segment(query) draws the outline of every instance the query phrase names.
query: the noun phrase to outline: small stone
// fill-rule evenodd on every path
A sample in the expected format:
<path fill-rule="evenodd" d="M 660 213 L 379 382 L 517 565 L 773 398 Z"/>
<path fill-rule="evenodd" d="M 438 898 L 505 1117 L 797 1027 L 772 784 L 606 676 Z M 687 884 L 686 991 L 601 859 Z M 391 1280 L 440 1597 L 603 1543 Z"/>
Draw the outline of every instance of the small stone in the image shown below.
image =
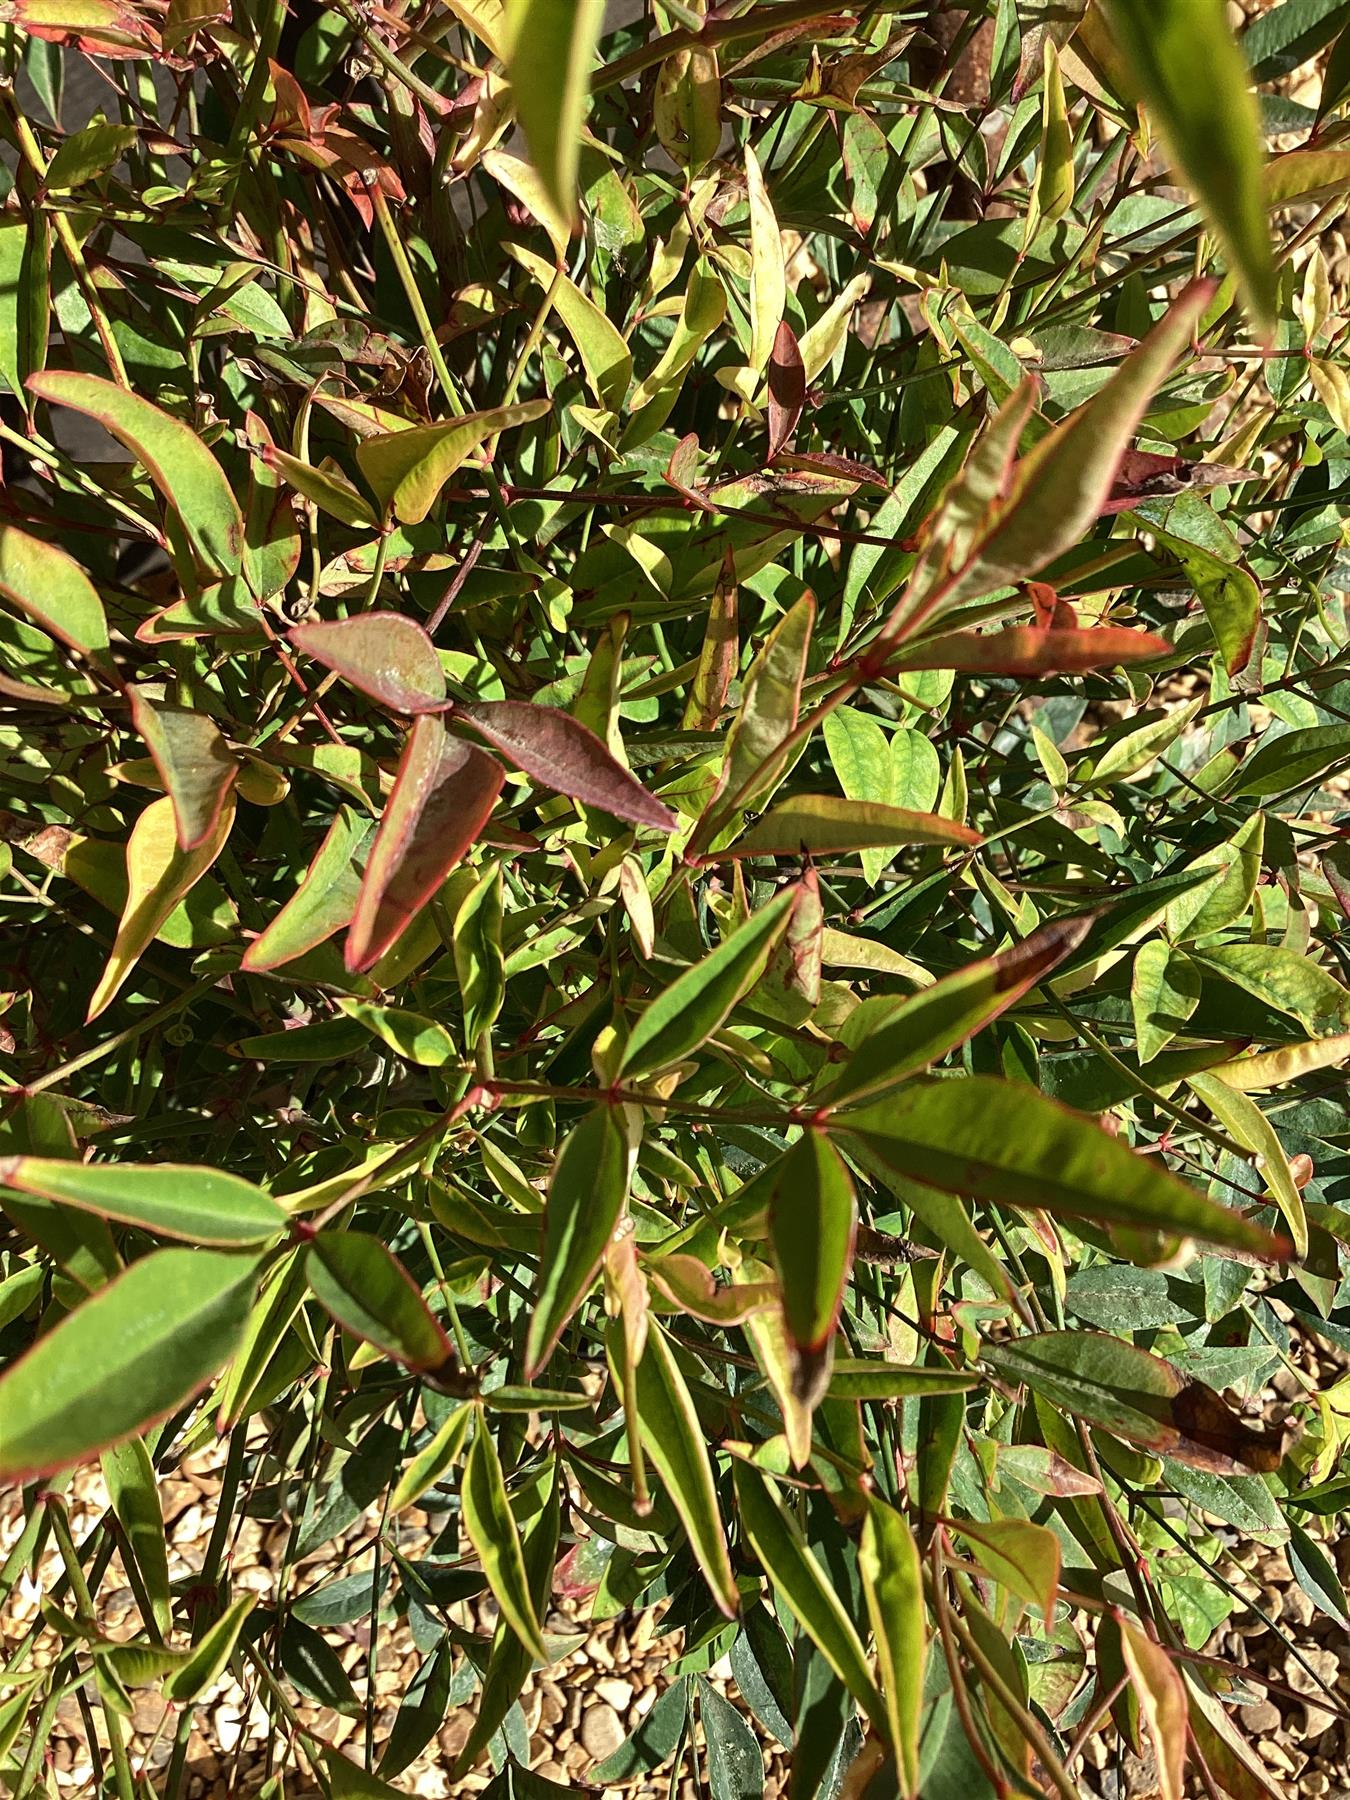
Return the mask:
<path fill-rule="evenodd" d="M 598 1681 L 594 1688 L 595 1695 L 620 1715 L 625 1714 L 632 1702 L 635 1690 L 633 1685 L 630 1681 L 617 1677 L 610 1677 Z"/>
<path fill-rule="evenodd" d="M 1282 1724 L 1282 1716 L 1278 1708 L 1268 1700 L 1255 1705 L 1243 1708 L 1236 1716 L 1241 1722 L 1245 1735 L 1254 1738 L 1280 1731 Z"/>
<path fill-rule="evenodd" d="M 545 1726 L 557 1724 L 566 1716 L 567 1706 L 563 1694 L 556 1684 L 545 1681 L 540 1688 L 540 1723 Z"/>
<path fill-rule="evenodd" d="M 158 1729 L 167 1710 L 167 1702 L 153 1692 L 145 1691 L 137 1694 L 132 1706 L 131 1721 L 133 1730 L 142 1736 L 150 1736 Z"/>
<path fill-rule="evenodd" d="M 620 1747 L 625 1737 L 622 1721 L 612 1706 L 601 1701 L 592 1700 L 585 1710 L 581 1724 L 580 1737 L 583 1747 L 595 1761 L 602 1761 Z"/>
<path fill-rule="evenodd" d="M 455 1712 L 450 1716 L 438 1735 L 438 1744 L 444 1756 L 450 1760 L 456 1759 L 464 1748 L 473 1726 L 473 1714 L 466 1710 Z"/>

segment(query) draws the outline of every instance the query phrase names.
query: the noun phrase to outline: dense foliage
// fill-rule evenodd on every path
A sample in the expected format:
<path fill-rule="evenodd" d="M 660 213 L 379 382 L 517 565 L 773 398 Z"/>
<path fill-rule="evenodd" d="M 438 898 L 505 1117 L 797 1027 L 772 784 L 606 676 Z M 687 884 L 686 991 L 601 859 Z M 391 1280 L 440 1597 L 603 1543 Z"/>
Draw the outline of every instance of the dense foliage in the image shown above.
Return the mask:
<path fill-rule="evenodd" d="M 792 1750 L 792 1795 L 1076 1794 L 1087 1739 L 1154 1748 L 1162 1794 L 1272 1792 L 1245 1740 L 1236 1672 L 1203 1650 L 1240 1599 L 1212 1573 L 1224 1550 L 1281 1543 L 1316 1604 L 1347 1622 L 1325 1540 L 1339 1512 L 1350 1406 L 1303 1373 L 1304 1334 L 1350 1348 L 1344 1293 L 1350 689 L 1342 512 L 1350 465 L 1343 298 L 1318 243 L 1350 191 L 1346 5 L 1283 0 L 1235 41 L 1220 0 L 994 0 L 965 14 L 838 0 L 656 0 L 607 19 L 599 0 L 349 0 L 292 14 L 275 0 L 5 0 L 0 127 L 11 149 L 0 229 L 0 659 L 6 810 L 0 1230 L 0 1474 L 21 1486 L 25 1526 L 0 1574 L 0 1599 L 54 1552 L 64 1567 L 0 1684 L 0 1783 L 41 1794 L 54 1709 L 69 1692 L 105 1715 L 104 1792 L 177 1794 L 194 1706 L 232 1668 L 277 1721 L 274 1787 L 387 1795 L 454 1702 L 479 1706 L 460 1772 L 490 1757 L 500 1794 L 559 1791 L 527 1772 L 517 1699 L 563 1600 L 595 1620 L 654 1608 L 683 1642 L 651 1724 L 594 1776 L 598 1785 L 698 1762 L 719 1800 L 758 1791 L 758 1752 L 702 1673 L 727 1654 L 749 1713 Z M 424 1663 L 375 1772 L 328 1747 L 293 1711 L 297 1692 L 364 1709 L 324 1630 L 409 1624 Z M 199 1579 L 170 1584 L 156 1482 L 222 1437 L 222 1506 Z M 291 1522 L 280 1586 L 263 1601 L 230 1585 L 227 1547 L 241 1511 Z M 179 1703 L 168 1770 L 150 1777 L 127 1754 L 131 1697 L 149 1683 Z M 78 1543 L 65 1505 L 73 1470 L 101 1458 L 109 1510 Z M 101 1636 L 98 1594 L 124 1570 L 141 1616 L 130 1644 Z M 62 81 L 94 71 L 100 113 L 72 127 Z M 1331 45 L 1317 109 L 1280 84 Z M 315 1591 L 305 1561 L 343 1542 L 347 1568 Z M 478 1637 L 462 1603 L 490 1590 L 499 1623 Z M 1302 1398 L 1269 1406 L 1281 1368 Z"/>

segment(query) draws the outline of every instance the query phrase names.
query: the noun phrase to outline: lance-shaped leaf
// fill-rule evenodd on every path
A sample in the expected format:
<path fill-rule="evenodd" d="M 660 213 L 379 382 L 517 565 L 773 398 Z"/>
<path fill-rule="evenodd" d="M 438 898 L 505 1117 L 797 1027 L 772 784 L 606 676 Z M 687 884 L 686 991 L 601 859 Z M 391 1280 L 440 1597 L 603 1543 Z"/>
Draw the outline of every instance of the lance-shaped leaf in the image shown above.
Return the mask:
<path fill-rule="evenodd" d="M 503 1615 L 525 1651 L 534 1659 L 545 1663 L 549 1660 L 526 1568 L 519 1529 L 511 1511 L 502 1466 L 487 1422 L 480 1414 L 465 1466 L 461 1489 L 462 1521 Z"/>
<path fill-rule="evenodd" d="M 80 563 L 59 547 L 5 524 L 0 526 L 0 595 L 15 604 L 36 624 L 59 641 L 86 656 L 99 668 L 110 668 L 108 628 L 102 600 Z"/>
<path fill-rule="evenodd" d="M 1160 9 L 1145 0 L 1106 0 L 1105 11 L 1115 38 L 1124 53 L 1132 79 L 1172 157 L 1199 200 L 1224 247 L 1230 268 L 1240 280 L 1252 318 L 1264 334 L 1273 329 L 1276 307 L 1274 260 L 1263 191 L 1265 161 L 1258 107 L 1250 89 L 1250 73 L 1227 20 L 1223 0 L 1178 0 Z"/>
<path fill-rule="evenodd" d="M 1200 1071 L 1187 1077 L 1187 1085 L 1204 1103 L 1227 1132 L 1256 1157 L 1260 1173 L 1287 1226 L 1297 1257 L 1305 1258 L 1308 1251 L 1308 1228 L 1302 1197 L 1290 1171 L 1289 1162 L 1273 1126 L 1254 1100 L 1213 1075 Z"/>
<path fill-rule="evenodd" d="M 339 1325 L 395 1360 L 419 1371 L 438 1371 L 453 1364 L 456 1353 L 405 1267 L 379 1239 L 360 1231 L 322 1231 L 315 1237 L 306 1254 L 306 1277 L 317 1298 Z"/>
<path fill-rule="evenodd" d="M 569 714 L 553 707 L 513 701 L 487 701 L 460 704 L 455 712 L 528 775 L 557 792 L 631 822 L 667 832 L 675 828 L 675 816 L 643 787 L 613 756 L 597 736 Z"/>
<path fill-rule="evenodd" d="M 750 279 L 751 338 L 748 356 L 749 367 L 757 371 L 764 369 L 771 356 L 786 303 L 786 267 L 782 238 L 760 165 L 753 150 L 747 147 L 745 154 L 746 180 L 750 219 L 751 274 Z"/>
<path fill-rule="evenodd" d="M 800 348 L 790 325 L 783 319 L 778 325 L 767 370 L 767 412 L 769 439 L 768 461 L 772 462 L 790 445 L 805 403 L 807 386 L 805 369 Z"/>
<path fill-rule="evenodd" d="M 978 1384 L 977 1374 L 938 1363 L 927 1365 L 894 1364 L 875 1359 L 836 1358 L 830 1373 L 828 1396 L 832 1399 L 859 1401 L 883 1401 L 963 1392 Z"/>
<path fill-rule="evenodd" d="M 1260 744 L 1241 763 L 1232 793 L 1262 797 L 1290 792 L 1350 762 L 1350 730 L 1341 724 L 1332 726 L 1311 726 L 1294 729 Z"/>
<path fill-rule="evenodd" d="M 416 1503 L 426 1491 L 442 1479 L 459 1460 L 474 1414 L 473 1406 L 466 1402 L 448 1415 L 429 1441 L 405 1468 L 391 1494 L 389 1504 L 390 1512 L 395 1515 Z"/>
<path fill-rule="evenodd" d="M 501 1728 L 504 1719 L 520 1695 L 532 1663 L 532 1654 L 503 1616 L 495 1629 L 473 1727 L 454 1769 L 457 1777 L 470 1768 Z M 537 1619 L 546 1617 L 552 1593 L 561 1521 L 560 1482 L 556 1470 L 546 1500 L 524 1534 L 523 1561 L 528 1593 Z"/>
<path fill-rule="evenodd" d="M 809 1129 L 776 1167 L 768 1207 L 769 1239 L 781 1283 L 783 1313 L 793 1360 L 793 1385 L 797 1399 L 814 1406 L 828 1381 L 834 1333 L 852 1265 L 857 1219 L 853 1182 L 841 1157 L 822 1132 Z"/>
<path fill-rule="evenodd" d="M 727 1617 L 734 1617 L 740 1604 L 718 1505 L 708 1448 L 687 1385 L 664 1333 L 653 1320 L 647 1328 L 645 1347 L 634 1376 L 637 1417 L 628 1421 L 629 1429 L 638 1431 L 644 1451 L 669 1492 L 716 1605 Z M 608 1328 L 607 1343 L 616 1385 L 620 1385 L 623 1362 L 622 1323 L 617 1321 Z"/>
<path fill-rule="evenodd" d="M 1278 1049 L 1245 1056 L 1219 1065 L 1211 1071 L 1213 1077 L 1227 1086 L 1245 1093 L 1264 1091 L 1320 1069 L 1337 1066 L 1350 1058 L 1350 1033 L 1340 1033 L 1283 1046 Z"/>
<path fill-rule="evenodd" d="M 961 1521 L 956 1528 L 975 1549 L 975 1559 L 987 1573 L 1020 1598 L 1041 1609 L 1048 1624 L 1051 1620 L 1058 1592 L 1061 1569 L 1060 1543 L 1052 1530 L 1025 1519 L 994 1519 L 984 1522 Z"/>
<path fill-rule="evenodd" d="M 171 1594 L 166 1539 L 155 1466 L 143 1440 L 134 1438 L 102 1452 L 101 1468 L 108 1490 L 109 1502 L 124 1536 L 123 1556 L 130 1554 L 150 1602 L 153 1620 L 162 1637 L 171 1628 Z"/>
<path fill-rule="evenodd" d="M 339 621 L 306 621 L 292 628 L 288 636 L 295 647 L 338 674 L 347 683 L 393 711 L 412 715 L 444 709 L 446 694 L 444 675 L 436 650 L 425 630 L 416 621 L 389 611 L 363 612 Z"/>
<path fill-rule="evenodd" d="M 357 445 L 356 456 L 362 472 L 384 509 L 404 523 L 418 523 L 425 519 L 447 481 L 475 450 L 504 431 L 535 421 L 550 412 L 551 402 L 543 398 L 468 414 L 445 422 L 369 437 Z"/>
<path fill-rule="evenodd" d="M 729 738 L 720 792 L 726 799 L 746 808 L 757 804 L 783 773 L 776 754 L 796 725 L 815 614 L 815 601 L 809 593 L 803 595 L 775 626 L 755 658 L 745 678 L 740 710 Z"/>
<path fill-rule="evenodd" d="M 717 724 L 739 661 L 739 641 L 737 621 L 737 583 L 733 552 L 729 548 L 709 604 L 703 642 L 683 718 L 684 729 L 710 732 Z"/>
<path fill-rule="evenodd" d="M 890 1738 L 904 1800 L 916 1800 L 919 1792 L 919 1754 L 924 1677 L 927 1645 L 921 1559 L 912 1531 L 904 1515 L 874 1496 L 869 1502 L 858 1553 L 858 1564 L 874 1636 Z"/>
<path fill-rule="evenodd" d="M 640 1078 L 680 1061 L 701 1045 L 723 1023 L 738 1002 L 759 979 L 778 940 L 785 930 L 794 896 L 791 890 L 781 893 L 742 924 L 712 952 L 681 975 L 648 1003 L 631 1030 L 620 1060 L 618 1074 L 628 1079 Z"/>
<path fill-rule="evenodd" d="M 632 353 L 620 332 L 601 309 L 560 270 L 535 253 L 515 244 L 507 244 L 505 248 L 553 298 L 553 306 L 576 346 L 589 383 L 603 407 L 617 414 L 630 386 L 633 367 Z"/>
<path fill-rule="evenodd" d="M 129 688 L 133 724 L 144 740 L 173 807 L 179 848 L 190 853 L 208 840 L 216 829 L 222 810 L 240 772 L 239 762 L 215 724 L 205 714 L 153 701 L 141 687 Z"/>
<path fill-rule="evenodd" d="M 1010 470 L 1007 466 L 1029 414 L 1031 394 L 1026 384 L 1017 390 L 991 426 L 943 508 L 957 511 L 958 534 L 939 531 L 934 540 L 941 554 L 928 553 L 887 623 L 885 637 L 899 643 L 932 615 L 1030 577 L 1079 542 L 1094 523 L 1108 497 L 1119 464 L 1155 390 L 1167 376 L 1216 290 L 1213 281 L 1194 281 L 1097 394 L 1042 437 Z"/>
<path fill-rule="evenodd" d="M 1159 1800 L 1182 1800 L 1186 1790 L 1185 1776 L 1188 1706 L 1186 1684 L 1166 1649 L 1122 1618 L 1120 1622 L 1121 1652 L 1153 1747 L 1158 1773 Z"/>
<path fill-rule="evenodd" d="M 1211 1201 L 1170 1174 L 1155 1157 L 1138 1155 L 1091 1120 L 1072 1112 L 1025 1085 L 984 1076 L 918 1081 L 863 1107 L 833 1114 L 829 1129 L 857 1137 L 873 1160 L 935 1188 L 1056 1215 L 1160 1230 L 1269 1256 L 1278 1248 L 1270 1235 L 1232 1210 Z"/>
<path fill-rule="evenodd" d="M 1161 938 L 1153 938 L 1141 945 L 1134 958 L 1131 983 L 1131 1004 L 1140 1064 L 1146 1064 L 1156 1057 L 1184 1027 L 1198 1005 L 1201 995 L 1200 973 L 1186 953 Z"/>
<path fill-rule="evenodd" d="M 592 1110 L 569 1134 L 559 1152 L 549 1184 L 537 1297 L 526 1337 L 526 1375 L 532 1381 L 549 1358 L 567 1322 L 596 1280 L 607 1244 L 623 1212 L 640 1137 L 641 1119 L 639 1109 L 602 1105 Z"/>
<path fill-rule="evenodd" d="M 0 1377 L 0 1479 L 25 1478 L 70 1466 L 164 1418 L 203 1387 L 232 1353 L 249 1313 L 255 1285 L 257 1259 L 216 1251 L 171 1248 L 144 1257 L 79 1305 Z"/>
<path fill-rule="evenodd" d="M 505 777 L 500 765 L 475 747 L 449 735 L 440 719 L 425 714 L 417 719 L 406 741 L 393 788 L 368 858 L 346 944 L 346 964 L 354 972 L 363 972 L 378 962 L 476 839 L 490 813 Z"/>
<path fill-rule="evenodd" d="M 72 1160 L 22 1156 L 0 1159 L 0 1181 L 12 1188 L 164 1235 L 206 1245 L 232 1246 L 268 1243 L 288 1228 L 290 1216 L 268 1193 L 241 1178 L 202 1165 L 81 1163 Z"/>
<path fill-rule="evenodd" d="M 1208 550 L 1150 525 L 1155 540 L 1176 557 L 1197 595 L 1224 660 L 1225 669 L 1231 676 L 1244 669 L 1252 659 L 1262 612 L 1262 591 L 1250 571 L 1241 562 L 1225 561 Z"/>
<path fill-rule="evenodd" d="M 505 60 L 515 108 L 538 175 L 559 216 L 572 225 L 577 213 L 577 171 L 590 74 L 604 15 L 604 0 L 507 0 L 504 15 Z"/>
<path fill-rule="evenodd" d="M 1078 673 L 1164 659 L 1174 654 L 1168 641 L 1145 631 L 1107 626 L 1079 629 L 1012 627 L 985 634 L 965 630 L 937 636 L 909 647 L 889 668 L 892 673 L 923 669 L 953 669 L 964 672 L 1031 677 L 1059 673 Z"/>
<path fill-rule="evenodd" d="M 375 821 L 344 806 L 340 808 L 298 889 L 265 930 L 249 946 L 240 964 L 244 970 L 263 972 L 292 961 L 321 944 L 350 923 L 358 901 L 366 860 L 377 829 Z"/>
<path fill-rule="evenodd" d="M 1254 1431 L 1212 1388 L 1190 1377 L 1166 1359 L 1102 1332 L 1057 1331 L 1025 1336 L 1004 1345 L 986 1348 L 983 1359 L 1007 1382 L 1026 1385 L 1047 1402 L 1146 1449 L 1192 1467 L 1226 1475 L 1275 1470 L 1283 1458 L 1283 1437 Z"/>
<path fill-rule="evenodd" d="M 751 1465 L 737 1460 L 732 1467 L 739 1514 L 744 1532 L 778 1595 L 879 1731 L 887 1732 L 887 1712 L 875 1685 L 861 1639 L 836 1590 L 812 1554 L 795 1519 L 783 1507 L 763 1475 Z"/>
<path fill-rule="evenodd" d="M 225 1670 L 249 1614 L 257 1602 L 257 1595 L 249 1593 L 233 1602 L 195 1644 L 187 1661 L 180 1665 L 164 1685 L 166 1698 L 181 1704 L 189 1703 L 218 1681 Z"/>
<path fill-rule="evenodd" d="M 983 841 L 978 831 L 940 815 L 829 794 L 799 794 L 779 803 L 717 856 L 724 858 L 770 855 L 790 856 L 901 847 L 918 844 L 971 848 Z"/>
<path fill-rule="evenodd" d="M 221 576 L 239 574 L 244 542 L 244 520 L 231 486 L 217 460 L 190 427 L 144 399 L 103 378 L 69 371 L 49 371 L 29 377 L 28 390 L 43 400 L 79 411 L 97 420 L 126 446 L 143 466 L 176 515 L 198 562 L 207 570 Z"/>
<path fill-rule="evenodd" d="M 229 793 L 209 836 L 195 849 L 185 852 L 179 847 L 173 803 L 168 796 L 153 802 L 140 814 L 132 830 L 126 853 L 127 897 L 112 950 L 89 1007 L 88 1017 L 91 1021 L 107 1007 L 128 978 L 142 953 L 191 889 L 205 875 L 224 847 L 235 815 L 234 795 Z"/>
<path fill-rule="evenodd" d="M 948 1054 L 1020 1000 L 1084 941 L 1093 921 L 1087 914 L 1042 925 L 1014 947 L 960 969 L 919 993 L 899 1000 L 893 1012 L 857 1039 L 846 1069 L 822 1096 L 826 1104 L 851 1103 L 894 1087 Z"/>
<path fill-rule="evenodd" d="M 372 529 L 379 525 L 378 517 L 365 494 L 361 492 L 330 457 L 317 467 L 270 444 L 263 453 L 263 462 L 267 469 L 283 476 L 288 484 L 320 510 L 353 528 Z"/>

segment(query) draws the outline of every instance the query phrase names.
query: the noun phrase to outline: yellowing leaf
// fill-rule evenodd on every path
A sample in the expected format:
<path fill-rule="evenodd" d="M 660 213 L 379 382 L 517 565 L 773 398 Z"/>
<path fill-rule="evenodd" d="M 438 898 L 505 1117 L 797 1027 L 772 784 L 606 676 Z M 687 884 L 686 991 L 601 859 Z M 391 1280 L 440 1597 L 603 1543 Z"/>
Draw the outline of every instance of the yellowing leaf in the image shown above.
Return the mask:
<path fill-rule="evenodd" d="M 750 368 L 761 372 L 768 364 L 786 303 L 786 273 L 782 238 L 758 160 L 753 150 L 747 146 L 745 160 L 749 206 L 752 265 L 750 281 L 751 337 L 748 359 Z"/>
<path fill-rule="evenodd" d="M 384 508 L 404 523 L 417 523 L 426 518 L 444 485 L 475 449 L 504 431 L 541 418 L 551 410 L 551 402 L 542 398 L 466 415 L 437 424 L 366 438 L 357 447 L 356 456 L 362 472 Z"/>
<path fill-rule="evenodd" d="M 542 185 L 558 215 L 570 224 L 575 221 L 578 161 L 591 67 L 604 15 L 604 0 L 506 0 L 502 48 L 517 113 Z"/>
<path fill-rule="evenodd" d="M 126 850 L 127 900 L 108 961 L 89 1005 L 88 1019 L 94 1019 L 108 1006 L 124 984 L 142 953 L 189 891 L 212 866 L 225 844 L 235 817 L 234 795 L 228 794 L 208 835 L 190 852 L 179 847 L 174 805 L 168 797 L 153 802 L 137 817 Z"/>

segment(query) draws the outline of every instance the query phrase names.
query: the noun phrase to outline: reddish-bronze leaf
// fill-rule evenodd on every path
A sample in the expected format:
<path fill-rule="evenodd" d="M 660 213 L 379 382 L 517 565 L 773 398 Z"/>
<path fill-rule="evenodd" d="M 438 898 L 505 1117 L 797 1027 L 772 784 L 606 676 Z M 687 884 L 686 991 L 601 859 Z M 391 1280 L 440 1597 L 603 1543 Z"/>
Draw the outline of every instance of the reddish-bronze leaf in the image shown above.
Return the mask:
<path fill-rule="evenodd" d="M 1107 499 L 1101 507 L 1102 515 L 1113 515 L 1152 499 L 1170 499 L 1180 494 L 1257 479 L 1259 472 L 1249 469 L 1187 460 L 1179 456 L 1130 449 L 1123 456 Z"/>
<path fill-rule="evenodd" d="M 796 336 L 785 319 L 778 325 L 767 369 L 768 404 L 767 409 L 769 436 L 768 459 L 771 463 L 790 443 L 804 406 L 807 387 L 805 369 Z"/>
<path fill-rule="evenodd" d="M 894 672 L 927 669 L 952 669 L 965 672 L 1025 676 L 1060 673 L 1077 673 L 1163 658 L 1172 654 L 1172 647 L 1166 640 L 1144 631 L 1107 626 L 1082 629 L 1011 627 L 987 634 L 965 631 L 944 634 L 907 649 L 892 667 Z"/>
<path fill-rule="evenodd" d="M 372 967 L 436 890 L 482 829 L 505 777 L 500 765 L 481 751 L 449 735 L 440 719 L 425 715 L 417 720 L 406 742 L 394 786 L 373 844 L 346 944 L 346 966 L 355 973 Z"/>
<path fill-rule="evenodd" d="M 446 703 L 444 675 L 435 649 L 425 630 L 413 620 L 389 611 L 376 611 L 336 621 L 305 621 L 290 630 L 291 643 L 378 703 L 402 714 L 417 714 L 442 710 Z"/>
<path fill-rule="evenodd" d="M 622 767 L 593 733 L 569 715 L 552 707 L 524 702 L 469 702 L 458 707 L 456 714 L 512 760 L 524 773 L 555 791 L 628 821 L 666 831 L 674 830 L 675 816 Z"/>

